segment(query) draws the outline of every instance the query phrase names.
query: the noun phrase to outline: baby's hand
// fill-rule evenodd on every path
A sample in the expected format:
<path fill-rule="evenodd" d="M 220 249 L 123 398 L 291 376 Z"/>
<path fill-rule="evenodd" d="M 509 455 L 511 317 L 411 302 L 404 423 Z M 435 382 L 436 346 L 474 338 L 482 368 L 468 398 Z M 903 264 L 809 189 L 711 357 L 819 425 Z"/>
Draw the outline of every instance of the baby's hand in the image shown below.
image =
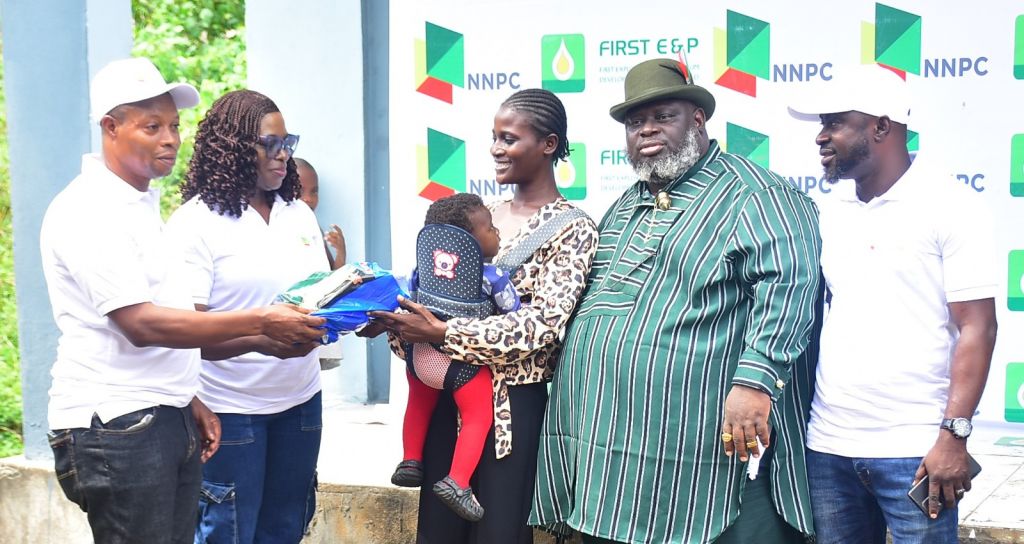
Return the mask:
<path fill-rule="evenodd" d="M 335 253 L 334 268 L 338 268 L 345 263 L 347 258 L 346 251 L 346 245 L 344 235 L 342 231 L 338 225 L 332 224 L 330 229 L 325 232 L 324 235 L 326 242 L 334 249 Z"/>

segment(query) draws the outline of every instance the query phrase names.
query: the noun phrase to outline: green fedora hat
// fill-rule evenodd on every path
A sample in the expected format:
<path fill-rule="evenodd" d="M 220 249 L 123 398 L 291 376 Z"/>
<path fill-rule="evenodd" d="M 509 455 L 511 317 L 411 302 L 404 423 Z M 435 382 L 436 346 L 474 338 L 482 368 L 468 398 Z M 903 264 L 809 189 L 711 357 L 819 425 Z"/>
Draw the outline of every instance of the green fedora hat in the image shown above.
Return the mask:
<path fill-rule="evenodd" d="M 692 76 L 688 77 L 677 60 L 666 58 L 645 61 L 631 68 L 625 79 L 625 101 L 612 107 L 609 112 L 612 118 L 621 123 L 630 109 L 647 103 L 672 98 L 685 100 L 693 103 L 704 111 L 708 120 L 712 117 L 715 107 L 715 100 L 709 91 L 692 83 Z"/>

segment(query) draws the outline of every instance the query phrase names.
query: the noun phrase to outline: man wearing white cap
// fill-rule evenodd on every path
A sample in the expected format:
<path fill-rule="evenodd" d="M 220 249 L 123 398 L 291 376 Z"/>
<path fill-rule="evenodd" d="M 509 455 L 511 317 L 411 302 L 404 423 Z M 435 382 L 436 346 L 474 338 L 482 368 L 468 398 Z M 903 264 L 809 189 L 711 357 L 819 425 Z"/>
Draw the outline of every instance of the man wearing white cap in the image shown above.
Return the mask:
<path fill-rule="evenodd" d="M 828 182 L 851 179 L 854 183 L 838 183 L 831 196 L 820 201 L 821 261 L 829 295 L 807 441 L 808 474 L 818 543 L 884 543 L 887 526 L 895 543 L 957 543 L 957 502 L 971 486 L 966 444 L 973 415 L 985 385 L 996 334 L 994 257 L 991 219 L 979 197 L 956 182 L 924 152 L 912 159 L 906 147 L 911 105 L 907 84 L 891 71 L 872 64 L 834 72 L 834 79 L 789 107 L 793 117 L 821 122 L 822 128 L 816 139 Z M 927 516 L 907 496 L 909 488 L 928 475 Z"/>
<path fill-rule="evenodd" d="M 199 347 L 239 337 L 264 334 L 282 342 L 315 344 L 322 321 L 285 306 L 235 312 L 195 313 L 189 292 L 173 269 L 179 260 L 163 238 L 157 191 L 149 188 L 150 179 L 171 173 L 180 143 L 178 109 L 196 106 L 200 96 L 191 84 L 168 84 L 149 60 L 139 58 L 113 61 L 97 73 L 91 84 L 92 119 L 101 126 L 102 155 L 84 155 L 81 172 L 51 203 L 44 218 L 41 233 L 42 262 L 54 316 L 61 333 L 49 403 L 50 440 L 58 479 L 66 496 L 87 512 L 95 542 L 192 543 L 201 479 L 200 464 L 217 450 L 220 433 L 217 417 L 193 398 L 198 387 Z"/>

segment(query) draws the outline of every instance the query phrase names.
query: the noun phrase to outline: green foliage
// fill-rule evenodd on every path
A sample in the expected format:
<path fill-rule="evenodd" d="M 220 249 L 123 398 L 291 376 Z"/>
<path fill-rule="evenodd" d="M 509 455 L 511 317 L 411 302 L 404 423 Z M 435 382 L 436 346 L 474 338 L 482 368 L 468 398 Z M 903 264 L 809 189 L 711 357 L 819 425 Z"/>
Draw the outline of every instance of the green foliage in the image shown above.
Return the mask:
<path fill-rule="evenodd" d="M 11 217 L 10 185 L 8 166 L 8 149 L 6 115 L 0 114 L 0 458 L 21 453 L 23 449 L 22 436 L 22 402 L 19 363 L 13 260 L 13 239 Z M 3 63 L 0 55 L 0 112 L 6 112 L 3 88 Z"/>
<path fill-rule="evenodd" d="M 198 107 L 181 111 L 182 144 L 175 167 L 170 175 L 153 183 L 163 189 L 161 206 L 165 219 L 180 203 L 178 185 L 183 178 L 192 155 L 194 138 L 198 123 L 215 100 L 227 92 L 246 87 L 246 65 L 244 31 L 244 2 L 216 0 L 189 0 L 181 1 L 153 0 L 133 0 L 132 7 L 135 24 L 135 44 L 132 55 L 150 58 L 168 81 L 185 81 L 197 86 L 202 97 Z"/>

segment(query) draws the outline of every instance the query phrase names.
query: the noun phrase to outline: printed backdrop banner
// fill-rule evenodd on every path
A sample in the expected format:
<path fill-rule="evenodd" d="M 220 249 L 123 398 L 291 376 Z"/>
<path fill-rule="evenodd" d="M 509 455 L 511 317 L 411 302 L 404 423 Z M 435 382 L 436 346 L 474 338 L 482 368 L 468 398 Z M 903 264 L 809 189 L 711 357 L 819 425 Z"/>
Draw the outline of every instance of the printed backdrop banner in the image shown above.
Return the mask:
<path fill-rule="evenodd" d="M 826 11 L 820 2 L 740 0 L 704 3 L 652 0 L 639 4 L 601 0 L 530 1 L 526 0 L 392 0 L 390 38 L 390 132 L 392 227 L 395 269 L 412 269 L 415 237 L 429 202 L 454 192 L 473 192 L 487 200 L 511 198 L 512 188 L 497 186 L 490 152 L 492 119 L 501 102 L 519 88 L 542 87 L 558 93 L 568 111 L 571 158 L 555 170 L 562 193 L 599 220 L 610 203 L 635 180 L 625 158 L 623 127 L 608 116 L 608 108 L 623 100 L 623 80 L 630 66 L 654 57 L 686 58 L 698 83 L 713 92 L 718 107 L 707 129 L 729 152 L 741 154 L 774 171 L 817 200 L 829 198 L 814 139 L 820 126 L 790 118 L 785 100 L 812 82 L 828 81 L 837 65 L 881 63 L 905 77 L 915 96 L 909 148 L 943 158 L 951 176 L 935 183 L 961 183 L 985 196 L 996 216 L 1000 294 L 997 300 L 1000 336 L 978 419 L 991 423 L 1012 423 L 1011 432 L 1024 435 L 1024 430 L 1024 337 L 1024 220 L 1024 107 L 1024 6 L 1016 2 L 990 2 L 983 9 L 964 3 L 903 1 L 829 3 Z"/>

